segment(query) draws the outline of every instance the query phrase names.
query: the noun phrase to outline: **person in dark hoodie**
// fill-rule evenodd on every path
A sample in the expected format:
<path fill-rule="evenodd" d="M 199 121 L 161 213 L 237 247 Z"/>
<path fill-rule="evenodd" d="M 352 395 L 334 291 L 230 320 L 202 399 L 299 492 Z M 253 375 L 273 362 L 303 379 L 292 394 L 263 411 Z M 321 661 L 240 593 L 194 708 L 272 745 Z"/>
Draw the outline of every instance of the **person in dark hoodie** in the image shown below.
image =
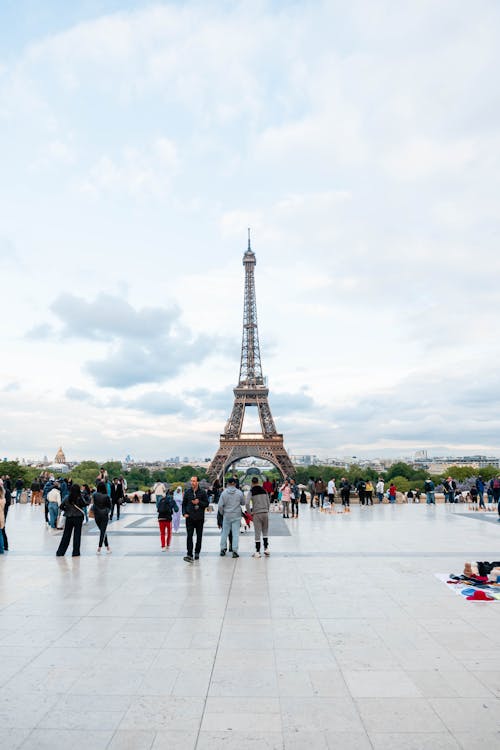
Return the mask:
<path fill-rule="evenodd" d="M 243 493 L 235 486 L 235 476 L 228 478 L 228 485 L 220 495 L 218 506 L 218 511 L 222 516 L 221 548 L 220 555 L 225 556 L 226 552 L 227 538 L 230 530 L 232 533 L 232 558 L 239 558 L 238 550 L 240 526 L 242 514 L 241 508 L 245 505 Z"/>
<path fill-rule="evenodd" d="M 170 547 L 172 535 L 172 521 L 173 513 L 178 511 L 179 509 L 177 504 L 173 498 L 171 493 L 167 491 L 167 494 L 161 498 L 158 504 L 158 521 L 159 525 L 161 546 L 162 550 L 169 549 Z M 167 536 L 165 541 L 165 532 L 167 532 Z"/>
<path fill-rule="evenodd" d="M 184 494 L 182 506 L 182 513 L 186 521 L 187 541 L 187 555 L 183 558 L 186 562 L 193 563 L 193 534 L 196 529 L 196 543 L 194 560 L 198 560 L 201 551 L 205 511 L 208 506 L 208 500 L 206 492 L 199 485 L 199 480 L 197 476 L 193 476 L 190 481 L 191 486 Z"/>
<path fill-rule="evenodd" d="M 268 547 L 268 536 L 270 499 L 267 493 L 260 484 L 257 477 L 253 477 L 250 491 L 248 494 L 246 507 L 248 511 L 252 513 L 253 517 L 255 540 L 255 547 L 256 551 L 253 555 L 254 558 L 261 558 L 261 535 L 262 535 L 265 557 L 270 555 Z"/>

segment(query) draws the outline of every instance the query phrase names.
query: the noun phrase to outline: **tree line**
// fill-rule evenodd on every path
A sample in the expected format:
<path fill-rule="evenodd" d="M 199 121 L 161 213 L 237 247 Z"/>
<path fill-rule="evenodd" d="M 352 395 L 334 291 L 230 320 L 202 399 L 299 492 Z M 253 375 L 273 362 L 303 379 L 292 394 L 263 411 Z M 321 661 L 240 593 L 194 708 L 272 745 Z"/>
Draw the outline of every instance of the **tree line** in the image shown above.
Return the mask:
<path fill-rule="evenodd" d="M 384 472 L 379 472 L 374 469 L 353 464 L 347 469 L 330 466 L 318 466 L 296 467 L 295 480 L 300 484 L 306 484 L 310 477 L 317 479 L 321 477 L 324 481 L 335 478 L 337 484 L 345 476 L 353 485 L 361 479 L 375 481 L 380 477 L 387 483 L 393 481 L 399 490 L 404 492 L 411 488 L 423 490 L 425 480 L 431 478 L 437 487 L 446 477 L 451 476 L 460 483 L 480 474 L 486 482 L 499 473 L 498 467 L 490 466 L 479 469 L 469 466 L 453 466 L 439 474 L 431 474 L 424 469 L 416 468 L 404 462 L 396 462 Z M 94 461 L 83 461 L 66 475 L 72 478 L 75 483 L 93 485 L 101 467 L 106 469 L 110 478 L 125 476 L 129 491 L 149 489 L 157 480 L 173 484 L 177 482 L 186 482 L 195 474 L 201 479 L 206 478 L 207 470 L 201 467 L 188 465 L 179 467 L 154 468 L 131 466 L 127 471 L 123 470 L 121 462 L 115 461 L 108 461 L 100 464 Z M 23 479 L 25 486 L 29 486 L 34 479 L 40 475 L 41 468 L 28 467 L 14 461 L 0 462 L 0 475 L 9 475 L 14 482 L 19 478 Z M 271 480 L 280 480 L 280 474 L 275 468 L 264 472 Z M 235 472 L 241 478 L 246 472 Z"/>

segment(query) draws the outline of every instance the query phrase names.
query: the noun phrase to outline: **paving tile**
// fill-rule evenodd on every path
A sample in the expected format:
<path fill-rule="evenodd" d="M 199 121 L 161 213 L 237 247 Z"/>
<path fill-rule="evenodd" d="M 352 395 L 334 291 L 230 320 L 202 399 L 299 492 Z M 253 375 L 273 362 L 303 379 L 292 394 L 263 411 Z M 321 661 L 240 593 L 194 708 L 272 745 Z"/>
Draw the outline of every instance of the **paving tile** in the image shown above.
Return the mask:
<path fill-rule="evenodd" d="M 365 698 L 356 700 L 356 704 L 368 734 L 377 733 L 394 732 L 398 733 L 443 732 L 448 728 L 440 719 L 429 702 L 421 698 Z"/>
<path fill-rule="evenodd" d="M 111 741 L 107 747 L 107 750 L 151 750 L 154 741 L 156 736 L 156 732 L 144 730 L 133 731 L 119 730 L 113 736 Z"/>
<path fill-rule="evenodd" d="M 403 670 L 393 670 L 389 671 L 375 670 L 343 670 L 343 675 L 350 693 L 354 698 L 373 697 L 388 698 L 421 697 L 421 693 L 416 685 L 407 675 Z"/>
<path fill-rule="evenodd" d="M 433 733 L 370 733 L 369 737 L 374 750 L 459 750 L 460 746 L 456 739 L 449 732 Z"/>

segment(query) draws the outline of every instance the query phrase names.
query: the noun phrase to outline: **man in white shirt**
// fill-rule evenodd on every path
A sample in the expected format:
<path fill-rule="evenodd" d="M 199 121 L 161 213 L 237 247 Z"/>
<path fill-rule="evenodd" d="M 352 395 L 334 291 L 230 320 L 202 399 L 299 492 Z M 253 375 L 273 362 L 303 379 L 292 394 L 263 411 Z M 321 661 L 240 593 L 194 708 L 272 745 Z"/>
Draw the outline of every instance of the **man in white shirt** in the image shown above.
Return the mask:
<path fill-rule="evenodd" d="M 49 491 L 47 496 L 48 504 L 49 524 L 51 528 L 56 529 L 57 527 L 57 520 L 59 512 L 59 508 L 61 503 L 61 495 L 58 482 L 55 482 L 53 488 Z"/>
<path fill-rule="evenodd" d="M 328 483 L 327 488 L 327 492 L 330 504 L 333 505 L 335 501 L 336 487 L 334 478 L 331 478 Z"/>
<path fill-rule="evenodd" d="M 380 476 L 376 485 L 376 492 L 379 503 L 382 503 L 384 496 L 384 482 Z"/>

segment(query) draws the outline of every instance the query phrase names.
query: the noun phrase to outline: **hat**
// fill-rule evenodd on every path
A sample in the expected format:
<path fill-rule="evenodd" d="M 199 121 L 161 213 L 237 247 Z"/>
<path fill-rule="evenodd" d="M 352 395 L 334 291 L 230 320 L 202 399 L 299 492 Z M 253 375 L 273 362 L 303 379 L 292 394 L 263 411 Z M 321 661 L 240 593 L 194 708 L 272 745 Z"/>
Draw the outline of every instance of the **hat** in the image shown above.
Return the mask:
<path fill-rule="evenodd" d="M 473 601 L 491 601 L 495 600 L 495 598 L 491 596 L 490 596 L 483 590 L 475 590 L 473 595 L 467 596 L 467 599 Z"/>

